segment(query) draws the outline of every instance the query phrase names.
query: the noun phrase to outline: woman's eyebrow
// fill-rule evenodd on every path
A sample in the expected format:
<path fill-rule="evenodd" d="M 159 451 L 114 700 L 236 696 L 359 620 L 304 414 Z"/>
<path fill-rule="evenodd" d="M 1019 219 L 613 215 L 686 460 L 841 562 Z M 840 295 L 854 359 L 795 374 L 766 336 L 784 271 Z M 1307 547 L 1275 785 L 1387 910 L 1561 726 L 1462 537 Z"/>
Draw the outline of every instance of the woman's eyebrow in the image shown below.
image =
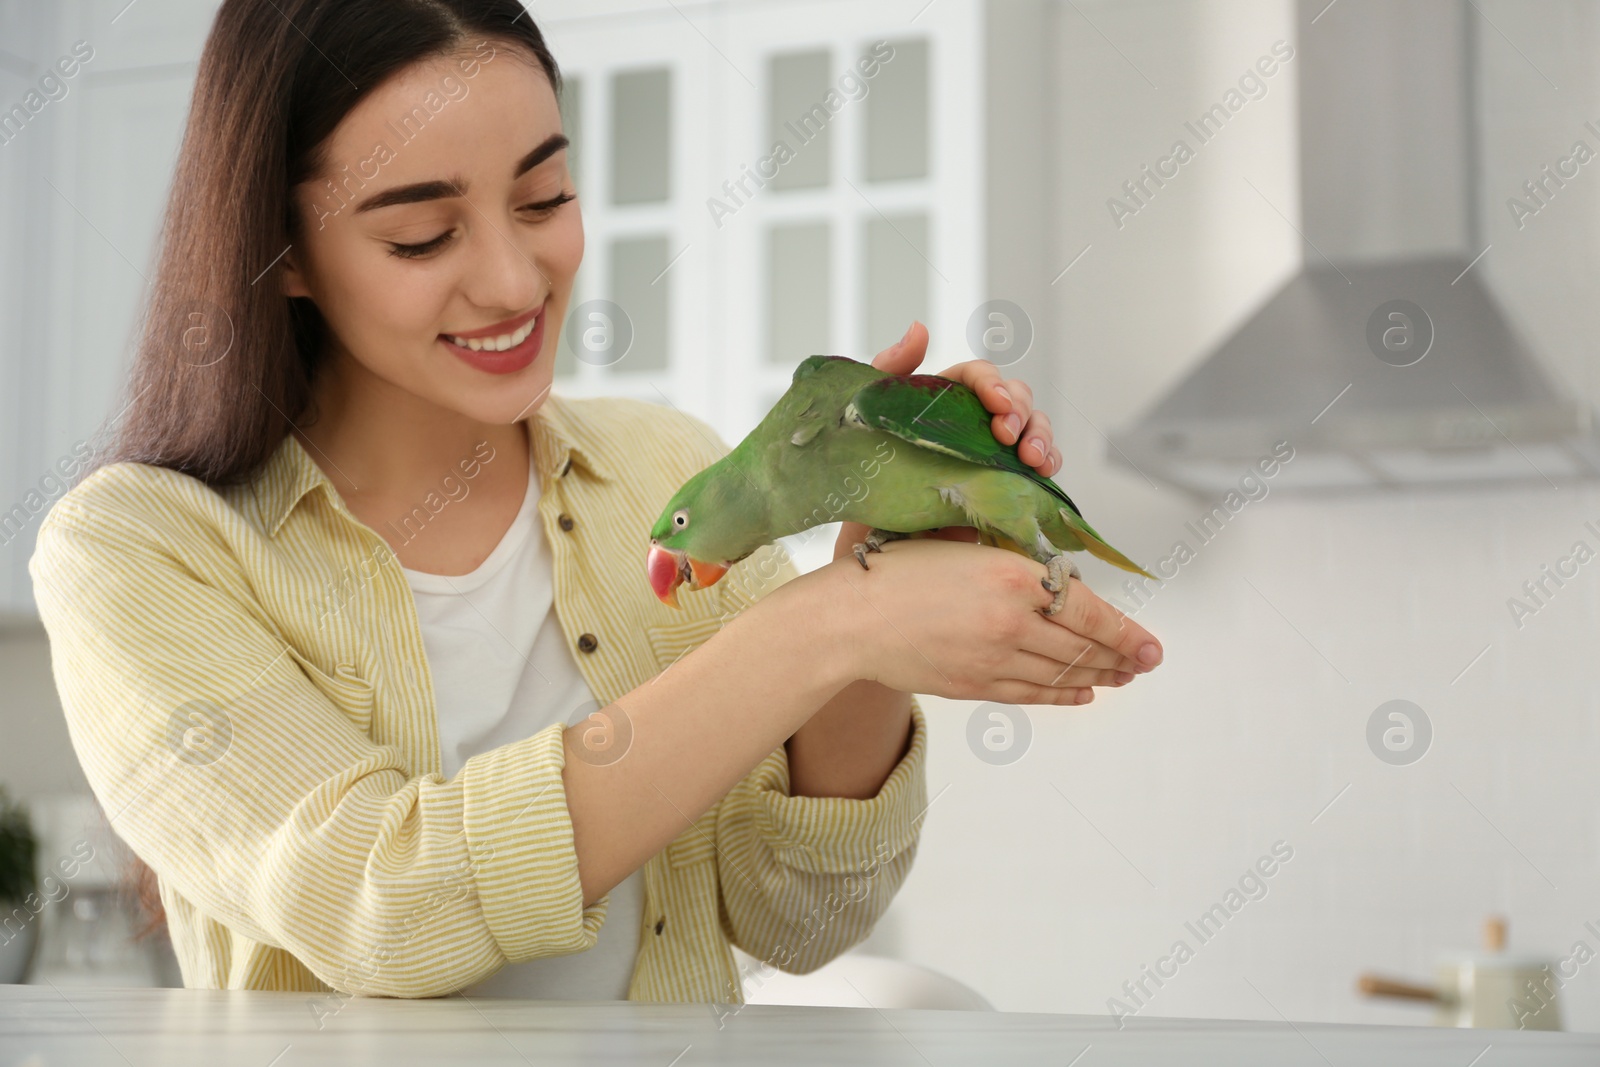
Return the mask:
<path fill-rule="evenodd" d="M 517 178 L 553 155 L 558 151 L 568 146 L 570 140 L 563 134 L 558 133 L 552 135 L 534 149 L 520 161 L 514 169 L 512 177 Z"/>
<path fill-rule="evenodd" d="M 360 202 L 354 209 L 355 213 L 362 213 L 386 207 L 463 196 L 468 192 L 468 184 L 464 178 L 457 175 L 441 180 L 432 180 L 393 188 L 373 195 Z M 512 178 L 519 177 L 569 145 L 569 139 L 562 133 L 552 135 L 520 160 L 514 168 Z"/>
<path fill-rule="evenodd" d="M 464 195 L 466 191 L 466 183 L 459 175 L 448 179 L 428 181 L 394 188 L 375 194 L 359 203 L 355 209 L 355 213 L 361 213 L 386 207 L 454 197 Z"/>

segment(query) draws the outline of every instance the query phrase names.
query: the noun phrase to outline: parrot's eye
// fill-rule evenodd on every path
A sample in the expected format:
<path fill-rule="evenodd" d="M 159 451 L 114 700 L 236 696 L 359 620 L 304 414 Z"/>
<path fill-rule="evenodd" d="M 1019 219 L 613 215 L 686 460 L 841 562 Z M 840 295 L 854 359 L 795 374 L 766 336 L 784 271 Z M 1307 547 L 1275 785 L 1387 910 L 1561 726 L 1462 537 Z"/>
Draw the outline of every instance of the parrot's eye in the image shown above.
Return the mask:
<path fill-rule="evenodd" d="M 672 515 L 672 521 L 675 528 L 682 529 L 686 527 L 688 523 L 688 514 L 687 509 L 679 509 Z"/>

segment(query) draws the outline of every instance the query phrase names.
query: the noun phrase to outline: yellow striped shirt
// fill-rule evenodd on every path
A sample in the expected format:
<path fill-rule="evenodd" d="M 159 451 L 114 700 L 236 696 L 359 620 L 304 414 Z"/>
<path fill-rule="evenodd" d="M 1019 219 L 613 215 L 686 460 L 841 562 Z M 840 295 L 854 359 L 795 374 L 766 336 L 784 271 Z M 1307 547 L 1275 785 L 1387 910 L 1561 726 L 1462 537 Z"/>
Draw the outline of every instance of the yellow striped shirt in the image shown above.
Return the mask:
<path fill-rule="evenodd" d="M 434 996 L 468 986 L 508 963 L 581 951 L 594 946 L 610 897 L 584 908 L 565 790 L 562 722 L 473 758 L 449 781 L 442 776 L 432 680 L 410 590 L 390 544 L 355 517 L 298 440 L 291 434 L 249 483 L 217 489 L 166 468 L 122 462 L 99 468 L 56 502 L 42 524 L 29 566 L 73 743 L 92 788 L 118 833 L 156 873 L 186 986 Z M 925 804 L 926 719 L 913 697 L 911 744 L 875 797 L 790 797 L 786 749 L 781 745 L 646 865 L 642 929 L 629 1000 L 743 1003 L 731 945 L 792 974 L 812 971 L 866 937 L 910 870 Z M 798 572 L 779 546 L 757 550 L 708 591 L 680 594 L 681 612 L 658 603 L 642 573 L 649 528 L 679 484 L 729 450 L 705 421 L 647 401 L 549 396 L 528 422 L 541 484 L 538 513 L 554 555 L 554 606 L 575 660 L 597 699 L 608 705 L 711 637 L 725 620 Z M 436 493 L 413 516 L 420 523 L 449 502 Z"/>

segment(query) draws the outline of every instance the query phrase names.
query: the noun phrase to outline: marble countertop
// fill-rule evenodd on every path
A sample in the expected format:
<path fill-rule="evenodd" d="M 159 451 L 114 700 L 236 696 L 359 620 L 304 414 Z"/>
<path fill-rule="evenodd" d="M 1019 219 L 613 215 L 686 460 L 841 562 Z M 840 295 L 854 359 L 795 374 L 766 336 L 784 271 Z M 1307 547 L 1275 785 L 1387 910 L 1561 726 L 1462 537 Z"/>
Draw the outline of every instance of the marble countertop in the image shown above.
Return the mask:
<path fill-rule="evenodd" d="M 1600 1035 L 1302 1023 L 1129 1018 L 1121 1031 L 1105 1016 L 855 1008 L 527 1001 L 452 998 L 416 1001 L 295 994 L 166 989 L 93 990 L 44 986 L 0 986 L 0 1066 L 51 1067 L 58 1065 L 288 1067 L 311 1065 L 450 1063 L 681 1067 L 709 1064 L 850 1064 L 925 1067 L 974 1063 L 1098 1067 L 1117 1065 L 1376 1067 L 1392 1064 L 1410 1067 L 1536 1067 L 1600 1063 Z"/>

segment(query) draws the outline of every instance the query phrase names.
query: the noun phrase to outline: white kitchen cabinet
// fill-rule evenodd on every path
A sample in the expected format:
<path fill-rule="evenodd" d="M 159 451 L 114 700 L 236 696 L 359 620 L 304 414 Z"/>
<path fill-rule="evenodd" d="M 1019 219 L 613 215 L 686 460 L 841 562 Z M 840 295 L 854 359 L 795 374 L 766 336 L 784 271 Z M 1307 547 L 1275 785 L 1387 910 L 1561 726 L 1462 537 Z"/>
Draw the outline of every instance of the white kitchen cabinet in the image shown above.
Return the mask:
<path fill-rule="evenodd" d="M 541 5 L 540 17 L 571 87 L 585 224 L 590 241 L 575 302 L 602 297 L 630 309 L 609 259 L 621 243 L 643 233 L 664 237 L 664 269 L 650 285 L 666 289 L 665 370 L 655 370 L 656 348 L 637 370 L 632 354 L 602 366 L 566 357 L 558 387 L 585 394 L 629 394 L 675 404 L 710 421 L 730 443 L 742 437 L 786 388 L 794 366 L 819 351 L 865 359 L 898 339 L 914 317 L 930 326 L 937 369 L 966 357 L 965 320 L 980 300 L 984 274 L 983 27 L 989 6 L 978 2 L 864 4 L 847 0 L 688 4 L 559 2 Z M 669 109 L 670 183 L 665 195 L 650 204 L 618 203 L 610 186 L 616 130 L 642 126 L 614 91 L 620 77 L 642 71 L 662 72 Z"/>
<path fill-rule="evenodd" d="M 106 443 L 108 426 L 124 405 L 125 376 L 200 49 L 218 3 L 208 0 L 63 0 L 50 4 L 0 0 L 0 46 L 6 54 L 0 69 L 0 112 L 23 103 L 60 58 L 88 56 L 45 104 L 0 149 L 0 306 L 6 326 L 0 337 L 0 555 L 0 623 L 25 624 L 36 618 L 27 566 L 43 511 L 68 488 L 86 456 Z"/>

